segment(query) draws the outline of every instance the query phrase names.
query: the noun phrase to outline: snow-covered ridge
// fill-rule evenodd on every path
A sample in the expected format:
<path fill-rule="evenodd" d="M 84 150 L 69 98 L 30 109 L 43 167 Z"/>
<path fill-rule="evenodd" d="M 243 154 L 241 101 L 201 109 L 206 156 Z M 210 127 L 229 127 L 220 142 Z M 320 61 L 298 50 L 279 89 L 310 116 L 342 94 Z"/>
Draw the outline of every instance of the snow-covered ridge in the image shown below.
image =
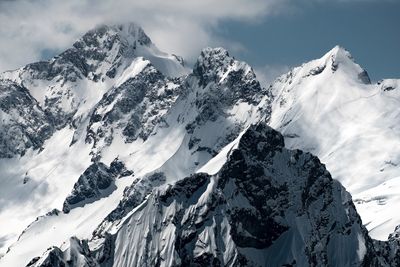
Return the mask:
<path fill-rule="evenodd" d="M 132 23 L 132 24 L 110 26 L 104 25 L 99 26 L 87 33 L 73 44 L 72 48 L 68 49 L 50 60 L 30 64 L 18 70 L 6 72 L 0 75 L 0 79 L 4 81 L 9 80 L 26 89 L 46 114 L 53 127 L 60 129 L 69 124 L 75 125 L 77 120 L 82 121 L 110 88 L 119 86 L 130 77 L 136 76 L 149 62 L 167 77 L 175 77 L 185 75 L 188 71 L 183 67 L 181 59 L 176 56 L 159 51 L 140 27 Z M 21 147 L 21 153 L 26 151 Z"/>
<path fill-rule="evenodd" d="M 88 32 L 69 49 L 47 62 L 34 63 L 15 71 L 0 74 L 0 145 L 6 152 L 0 160 L 0 240 L 0 253 L 8 252 L 0 261 L 0 266 L 24 266 L 32 259 L 32 266 L 42 266 L 49 258 L 75 266 L 139 264 L 155 258 L 161 265 L 196 263 L 234 264 L 249 259 L 248 264 L 266 265 L 304 263 L 319 265 L 326 259 L 334 266 L 372 264 L 396 266 L 398 242 L 397 230 L 392 233 L 400 219 L 392 211 L 397 205 L 399 143 L 397 122 L 400 81 L 393 79 L 371 84 L 367 73 L 354 60 L 348 51 L 338 46 L 319 59 L 308 62 L 277 79 L 270 88 L 262 88 L 251 66 L 234 58 L 224 48 L 204 48 L 192 70 L 188 71 L 179 57 L 159 51 L 140 27 L 134 24 L 112 26 L 102 25 Z M 384 239 L 392 232 L 389 242 L 372 241 L 366 232 L 354 208 L 350 196 L 334 179 L 341 181 L 355 196 L 355 204 L 372 236 Z M 333 180 L 318 159 L 310 154 L 284 149 L 282 136 L 260 122 L 267 123 L 282 132 L 287 147 L 316 154 L 332 174 Z M 269 223 L 277 227 L 275 233 L 256 230 Z M 253 215 L 268 212 L 270 221 L 256 220 Z M 255 223 L 249 228 L 246 222 L 235 223 L 236 219 L 251 218 Z M 186 245 L 182 243 L 191 233 L 198 236 Z M 344 247 L 344 252 L 332 252 L 328 246 Z M 283 247 L 291 247 L 291 254 L 277 253 Z M 266 202 L 267 212 L 258 203 L 260 195 Z M 136 254 L 130 254 L 125 244 L 134 245 Z M 315 210 L 327 217 L 322 221 L 315 215 Z M 15 146 L 9 147 L 10 140 L 16 140 Z M 309 170 L 314 178 L 307 180 Z M 159 230 L 150 229 L 149 225 L 157 226 Z M 238 157 L 244 155 L 246 164 Z M 176 221 L 188 223 L 177 226 Z M 380 250 L 382 258 L 374 254 Z M 226 185 L 220 182 L 228 177 Z"/>
<path fill-rule="evenodd" d="M 136 208 L 126 214 L 118 227 L 101 235 L 97 232 L 90 241 L 73 238 L 69 241 L 68 248 L 63 251 L 56 247 L 50 248 L 41 256 L 30 261 L 35 267 L 50 265 L 60 262 L 66 263 L 71 260 L 73 266 L 145 266 L 153 265 L 162 266 L 202 266 L 206 265 L 223 266 L 278 266 L 296 264 L 303 266 L 392 266 L 400 259 L 395 256 L 397 237 L 393 235 L 393 240 L 386 243 L 372 241 L 363 226 L 349 195 L 341 185 L 333 179 L 316 157 L 298 150 L 290 151 L 285 148 L 282 135 L 263 124 L 251 125 L 241 136 L 237 148 L 231 151 L 225 164 L 215 175 L 199 173 L 158 189 L 153 190 L 142 203 L 136 202 Z M 134 247 L 135 253 L 131 252 Z"/>
<path fill-rule="evenodd" d="M 14 241 L 25 227 L 38 216 L 47 213 L 55 208 L 61 210 L 78 179 L 92 163 L 90 161 L 100 162 L 108 166 L 115 158 L 119 158 L 136 175 L 115 180 L 115 188 L 104 194 L 99 194 L 94 190 L 96 196 L 74 208 L 68 213 L 59 212 L 40 217 L 38 221 L 30 225 L 1 261 L 8 262 L 16 260 L 21 264 L 39 254 L 48 247 L 67 241 L 72 234 L 88 238 L 97 225 L 115 208 L 124 196 L 124 188 L 135 183 L 148 189 L 143 191 L 145 196 L 155 183 L 139 182 L 153 172 L 164 172 L 167 180 L 182 178 L 198 170 L 253 121 L 257 118 L 256 106 L 264 93 L 251 68 L 227 55 L 228 63 L 220 65 L 221 69 L 215 69 L 215 73 L 220 73 L 225 77 L 203 85 L 198 82 L 204 75 L 192 74 L 178 78 L 168 77 L 158 70 L 151 59 L 144 57 L 134 57 L 119 67 L 114 78 L 110 77 L 94 81 L 91 75 L 74 80 L 63 80 L 63 71 L 54 79 L 39 79 L 40 75 L 24 80 L 24 84 L 30 85 L 29 90 L 37 95 L 44 89 L 49 95 L 43 94 L 41 105 L 46 106 L 50 95 L 58 99 L 49 106 L 59 118 L 67 122 L 63 129 L 56 131 L 46 142 L 43 152 L 31 151 L 19 161 L 13 162 L 12 169 L 17 172 L 4 173 L 4 190 L 18 198 L 19 192 L 32 190 L 32 195 L 38 196 L 45 193 L 44 197 L 35 199 L 25 198 L 8 207 L 3 215 L 13 220 L 2 220 L 5 229 L 10 229 L 10 223 L 14 224 L 13 229 L 4 233 L 6 242 L 2 249 L 6 250 L 10 243 Z M 25 218 L 16 223 L 14 217 L 19 216 L 14 210 L 20 210 Z M 25 249 L 33 243 L 37 243 L 34 250 Z M 53 231 L 44 231 L 51 224 Z M 23 69 L 18 71 L 30 77 Z M 62 183 L 53 182 L 60 178 Z M 25 186 L 18 184 L 27 181 Z M 211 129 L 216 133 L 209 135 Z M 12 181 L 8 177 L 15 177 Z"/>
<path fill-rule="evenodd" d="M 271 87 L 274 97 L 270 125 L 283 133 L 290 148 L 297 148 L 314 153 L 325 163 L 335 179 L 341 181 L 357 200 L 357 208 L 372 236 L 385 241 L 388 236 L 399 223 L 400 219 L 391 212 L 397 205 L 397 189 L 391 189 L 391 194 L 382 193 L 382 187 L 396 184 L 396 180 L 400 175 L 400 170 L 396 167 L 400 157 L 400 141 L 399 137 L 400 129 L 395 122 L 400 116 L 398 107 L 400 99 L 398 87 L 399 80 L 391 79 L 371 84 L 365 70 L 360 67 L 346 50 L 338 46 L 321 58 L 307 63 L 278 78 Z"/>
<path fill-rule="evenodd" d="M 93 110 L 107 92 L 134 78 L 151 64 L 154 72 L 163 72 L 165 76 L 177 76 L 186 75 L 187 70 L 182 65 L 183 61 L 179 57 L 159 51 L 140 27 L 133 24 L 119 26 L 100 26 L 90 31 L 81 38 L 68 50 L 48 61 L 30 64 L 17 70 L 0 74 L 0 157 L 9 159 L 0 159 L 1 170 L 0 177 L 0 219 L 2 231 L 0 231 L 0 255 L 4 254 L 11 243 L 15 241 L 25 227 L 37 217 L 50 211 L 54 208 L 62 209 L 62 203 L 70 192 L 78 178 L 88 166 L 92 157 L 91 145 L 86 142 L 87 129 Z M 167 80 L 167 86 L 155 94 L 165 92 L 162 98 L 177 86 Z M 109 164 L 117 155 L 110 155 Z M 160 70 L 155 69 L 155 65 L 159 66 Z"/>

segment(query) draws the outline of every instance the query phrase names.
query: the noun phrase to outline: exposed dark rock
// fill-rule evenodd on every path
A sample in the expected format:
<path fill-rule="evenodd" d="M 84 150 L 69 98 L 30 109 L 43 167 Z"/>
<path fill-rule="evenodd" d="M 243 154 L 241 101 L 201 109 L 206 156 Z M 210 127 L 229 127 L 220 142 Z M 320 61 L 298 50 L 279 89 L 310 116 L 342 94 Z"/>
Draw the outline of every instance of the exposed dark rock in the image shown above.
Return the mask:
<path fill-rule="evenodd" d="M 45 258 L 42 261 L 40 257 L 36 257 L 30 261 L 26 267 L 64 267 L 68 266 L 66 262 L 64 261 L 63 256 L 63 252 L 57 247 L 53 247 L 48 249 L 43 257 Z M 41 262 L 38 261 L 41 260 Z"/>
<path fill-rule="evenodd" d="M 119 159 L 115 159 L 115 160 L 111 162 L 109 170 L 110 170 L 110 172 L 117 176 L 119 175 L 121 177 L 129 176 L 133 174 L 133 172 L 132 170 L 128 170 L 123 162 L 118 160 Z"/>
<path fill-rule="evenodd" d="M 95 236 L 101 236 L 106 233 L 103 232 L 105 225 L 110 222 L 114 222 L 120 220 L 127 214 L 136 207 L 143 202 L 143 201 L 151 192 L 154 188 L 161 185 L 165 183 L 166 179 L 164 173 L 158 172 L 146 176 L 141 179 L 137 180 L 129 187 L 125 188 L 124 192 L 124 196 L 115 209 L 106 217 L 104 222 L 98 228 L 94 233 Z"/>
<path fill-rule="evenodd" d="M 0 80 L 0 111 L 5 113 L 0 122 L 0 158 L 10 158 L 16 155 L 24 155 L 28 148 L 37 149 L 42 148 L 43 142 L 53 134 L 54 130 L 53 124 L 46 115 L 44 111 L 40 108 L 37 102 L 29 93 L 27 89 L 13 82 Z"/>
<path fill-rule="evenodd" d="M 243 135 L 236 150 L 230 153 L 228 160 L 219 172 L 213 176 L 201 173 L 195 174 L 163 189 L 153 190 L 143 205 L 126 219 L 121 231 L 130 233 L 129 237 L 123 236 L 113 240 L 126 243 L 105 247 L 122 246 L 136 247 L 138 252 L 130 258 L 119 258 L 119 264 L 129 264 L 130 260 L 143 265 L 150 263 L 157 265 L 163 264 L 181 266 L 223 266 L 227 265 L 242 266 L 316 266 L 347 265 L 354 264 L 358 266 L 383 266 L 394 261 L 390 253 L 386 256 L 377 250 L 378 246 L 370 239 L 357 213 L 349 195 L 339 183 L 333 180 L 318 159 L 310 154 L 297 150 L 292 151 L 285 149 L 282 135 L 262 123 L 250 127 Z M 108 223 L 115 222 L 129 213 L 122 211 L 127 207 L 137 206 L 143 200 L 137 199 L 134 205 L 119 204 L 120 208 L 107 218 Z M 126 195 L 131 199 L 138 195 L 134 185 Z M 361 244 L 365 245 L 363 257 L 359 256 L 357 247 Z M 145 227 L 146 231 L 132 231 L 132 226 Z M 166 254 L 162 251 L 173 251 L 174 255 Z M 146 227 L 142 225 L 149 221 L 153 224 Z M 390 242 L 397 242 L 395 233 Z M 160 239 L 167 236 L 174 240 Z M 336 257 L 336 253 L 341 253 L 341 258 Z M 292 248 L 285 251 L 281 248 Z M 391 251 L 384 247 L 383 251 Z M 281 251 L 278 256 L 275 251 Z"/>
<path fill-rule="evenodd" d="M 119 86 L 110 90 L 100 101 L 97 105 L 90 119 L 86 141 L 93 143 L 95 149 L 100 139 L 104 139 L 106 146 L 110 144 L 114 138 L 114 132 L 120 129 L 124 138 L 127 143 L 133 142 L 139 138 L 146 140 L 152 132 L 157 124 L 162 124 L 163 120 L 163 111 L 171 107 L 181 89 L 167 90 L 168 84 L 174 82 L 165 77 L 149 63 L 139 74 L 134 77 L 129 79 Z M 106 108 L 107 112 L 103 112 Z"/>
<path fill-rule="evenodd" d="M 68 250 L 64 251 L 57 247 L 52 247 L 47 250 L 41 257 L 36 257 L 30 261 L 26 267 L 67 267 L 71 266 L 94 267 L 98 267 L 99 265 L 94 257 L 93 253 L 90 251 L 86 240 L 80 240 L 73 236 L 70 240 L 70 245 Z"/>
<path fill-rule="evenodd" d="M 326 66 L 327 65 L 322 65 L 324 66 L 319 66 L 311 70 L 309 74 L 313 76 L 317 75 L 321 73 L 325 70 Z"/>
<path fill-rule="evenodd" d="M 63 205 L 63 212 L 68 213 L 72 208 L 96 201 L 98 199 L 106 196 L 116 189 L 114 182 L 115 179 L 120 176 L 124 176 L 133 175 L 132 171 L 126 169 L 125 165 L 121 161 L 115 160 L 111 164 L 109 169 L 105 164 L 99 162 L 95 162 L 90 165 L 79 178 L 70 194 L 66 199 Z"/>
<path fill-rule="evenodd" d="M 363 70 L 362 72 L 358 74 L 358 79 L 365 84 L 371 84 L 371 81 L 369 76 L 366 70 Z"/>

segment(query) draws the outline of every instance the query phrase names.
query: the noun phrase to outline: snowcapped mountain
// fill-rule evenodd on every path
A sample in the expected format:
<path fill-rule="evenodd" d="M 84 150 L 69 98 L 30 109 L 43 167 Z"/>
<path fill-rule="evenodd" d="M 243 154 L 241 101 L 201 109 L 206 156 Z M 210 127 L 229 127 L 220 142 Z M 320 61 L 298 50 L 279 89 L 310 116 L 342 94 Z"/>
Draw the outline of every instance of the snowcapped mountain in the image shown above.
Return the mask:
<path fill-rule="evenodd" d="M 7 230 L 1 233 L 1 253 L 4 254 L 10 243 L 15 242 L 22 230 L 39 216 L 45 214 L 54 208 L 60 207 L 70 193 L 77 179 L 90 165 L 95 153 L 92 142 L 86 140 L 90 133 L 87 129 L 95 107 L 100 107 L 103 95 L 119 87 L 126 80 L 131 83 L 130 75 L 134 76 L 142 70 L 150 58 L 157 65 L 161 76 L 168 75 L 173 80 L 177 76 L 182 76 L 187 72 L 180 58 L 160 52 L 138 26 L 130 24 L 121 26 L 101 26 L 87 33 L 69 49 L 49 61 L 32 64 L 17 70 L 1 74 L 1 81 L 5 86 L 1 88 L 2 105 L 1 110 L 2 153 L 1 166 L 1 216 L 0 223 L 2 228 Z"/>
<path fill-rule="evenodd" d="M 256 266 L 309 265 L 313 266 L 328 265 L 342 266 L 361 265 L 374 256 L 373 244 L 368 237 L 349 195 L 339 183 L 333 179 L 316 157 L 298 150 L 287 150 L 284 146 L 283 136 L 262 123 L 249 127 L 241 137 L 237 148 L 231 151 L 226 162 L 215 176 L 204 173 L 194 174 L 175 183 L 152 191 L 149 196 L 110 231 L 102 235 L 97 232 L 90 244 L 78 241 L 74 237 L 70 242 L 70 250 L 63 253 L 56 247 L 50 249 L 43 256 L 32 261 L 30 266 L 59 266 L 61 262 L 72 260 L 73 264 L 129 266 L 211 266 Z M 290 248 L 288 252 L 279 252 L 283 248 Z M 131 248 L 136 248 L 133 254 Z"/>
<path fill-rule="evenodd" d="M 400 260 L 398 228 L 400 217 L 392 213 L 399 191 L 396 186 L 398 140 L 396 107 L 400 80 L 386 80 L 372 85 L 367 74 L 343 48 L 336 47 L 320 59 L 309 62 L 280 77 L 268 88 L 263 88 L 249 65 L 234 58 L 223 48 L 204 48 L 191 71 L 180 57 L 161 52 L 138 25 L 100 26 L 88 32 L 69 49 L 48 61 L 30 64 L 20 69 L 0 74 L 0 256 L 0 266 L 206 266 L 397 266 Z M 356 199 L 354 204 L 340 181 Z"/>
<path fill-rule="evenodd" d="M 382 240 L 386 240 L 388 236 L 399 223 L 400 218 L 391 211 L 398 206 L 398 185 L 400 174 L 400 170 L 397 166 L 400 159 L 400 128 L 396 122 L 400 117 L 399 103 L 400 99 L 400 80 L 384 80 L 375 84 L 371 84 L 368 74 L 357 64 L 353 60 L 349 52 L 342 48 L 337 46 L 321 58 L 305 64 L 280 77 L 271 87 L 274 97 L 270 126 L 282 132 L 285 137 L 288 147 L 301 149 L 317 155 L 327 166 L 333 177 L 341 182 L 352 194 L 358 210 L 372 237 Z"/>

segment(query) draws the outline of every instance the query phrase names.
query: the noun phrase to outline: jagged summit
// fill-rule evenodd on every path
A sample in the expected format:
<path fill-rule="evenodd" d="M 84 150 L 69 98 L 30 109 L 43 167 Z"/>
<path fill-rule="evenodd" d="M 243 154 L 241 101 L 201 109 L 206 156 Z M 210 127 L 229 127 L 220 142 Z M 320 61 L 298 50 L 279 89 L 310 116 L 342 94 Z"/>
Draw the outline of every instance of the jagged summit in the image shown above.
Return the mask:
<path fill-rule="evenodd" d="M 195 65 L 203 65 L 206 67 L 210 67 L 214 68 L 215 63 L 216 64 L 220 65 L 229 64 L 234 58 L 230 56 L 228 51 L 224 48 L 220 47 L 214 48 L 208 47 L 203 49 L 202 49 Z"/>
<path fill-rule="evenodd" d="M 229 52 L 225 49 L 221 47 L 213 48 L 207 47 L 201 51 L 200 55 L 197 60 L 193 68 L 193 74 L 200 79 L 200 85 L 205 85 L 210 82 L 219 83 L 225 81 L 231 84 L 238 80 L 236 76 L 245 77 L 245 79 L 250 81 L 254 86 L 260 87 L 253 70 L 246 62 L 236 60 L 234 57 L 230 56 Z"/>
<path fill-rule="evenodd" d="M 99 25 L 82 36 L 73 46 L 78 48 L 85 47 L 89 48 L 112 48 L 108 47 L 114 43 L 112 42 L 119 41 L 125 43 L 125 45 L 135 47 L 138 45 L 146 45 L 148 46 L 152 43 L 150 39 L 144 31 L 140 26 L 134 23 L 129 23 L 125 24 L 105 25 L 106 24 Z"/>
<path fill-rule="evenodd" d="M 131 58 L 142 55 L 140 46 L 144 46 L 148 50 L 152 45 L 150 38 L 146 35 L 141 27 L 133 23 L 108 26 L 110 25 L 100 25 L 89 31 L 76 41 L 73 46 L 60 54 L 49 61 L 30 64 L 25 69 L 30 72 L 34 78 L 51 80 L 60 76 L 67 81 L 74 81 L 86 77 L 96 82 L 102 79 L 115 77 L 120 66 L 125 64 L 125 59 L 131 60 Z"/>
<path fill-rule="evenodd" d="M 11 80 L 17 85 L 26 89 L 44 112 L 52 128 L 61 129 L 68 123 L 84 118 L 94 106 L 110 88 L 122 86 L 122 82 L 131 79 L 143 70 L 144 65 L 149 64 L 165 76 L 174 78 L 184 76 L 187 72 L 181 58 L 160 51 L 151 41 L 141 27 L 133 23 L 114 25 L 99 25 L 85 34 L 68 49 L 48 61 L 43 61 L 30 64 L 20 69 L 0 75 L 0 80 Z M 22 138 L 23 143 L 31 143 L 30 139 Z M 26 147 L 21 144 L 20 152 L 24 153 Z"/>
<path fill-rule="evenodd" d="M 105 25 L 100 25 L 90 30 L 75 42 L 72 47 L 61 53 L 50 60 L 30 64 L 23 68 L 24 71 L 29 73 L 33 79 L 50 80 L 56 79 L 64 83 L 68 81 L 74 82 L 78 80 L 86 78 L 95 82 L 113 79 L 137 57 L 143 57 L 151 61 L 156 68 L 167 76 L 176 77 L 184 75 L 187 71 L 183 66 L 183 61 L 180 57 L 162 52 L 151 42 L 151 40 L 141 27 L 134 23 L 126 23 L 128 24 Z"/>
<path fill-rule="evenodd" d="M 229 55 L 228 51 L 223 48 L 213 48 L 207 47 L 201 51 L 200 55 L 197 60 L 194 66 L 193 70 L 193 74 L 199 77 L 202 77 L 201 84 L 206 84 L 209 80 L 217 81 L 217 78 L 223 74 L 227 69 L 228 66 L 234 64 L 234 59 Z"/>

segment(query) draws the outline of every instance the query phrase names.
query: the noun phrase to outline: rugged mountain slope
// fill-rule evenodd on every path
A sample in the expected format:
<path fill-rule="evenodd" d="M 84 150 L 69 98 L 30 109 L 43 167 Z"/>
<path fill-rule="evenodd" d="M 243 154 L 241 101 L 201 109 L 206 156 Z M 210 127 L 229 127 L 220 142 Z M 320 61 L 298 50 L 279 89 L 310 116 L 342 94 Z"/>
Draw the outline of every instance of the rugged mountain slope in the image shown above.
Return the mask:
<path fill-rule="evenodd" d="M 214 265 L 242 266 L 278 266 L 286 264 L 310 265 L 315 266 L 330 264 L 340 266 L 362 263 L 367 249 L 364 237 L 366 233 L 348 195 L 338 183 L 332 180 L 324 168 L 315 157 L 300 151 L 289 151 L 284 148 L 282 136 L 263 124 L 249 127 L 241 138 L 237 149 L 231 151 L 226 162 L 218 173 L 212 176 L 200 173 L 184 179 L 171 186 L 158 190 L 154 190 L 143 204 L 125 218 L 114 237 L 114 260 L 114 266 L 145 265 L 174 266 Z M 284 247 L 292 248 L 289 253 L 275 254 Z M 138 247 L 135 254 L 130 254 L 130 248 Z M 338 246 L 343 249 L 339 253 Z"/>
<path fill-rule="evenodd" d="M 68 81 L 58 88 L 63 91 L 74 87 L 83 99 L 70 102 L 64 94 L 60 98 L 64 104 L 79 103 L 65 122 L 65 126 L 53 123 L 54 133 L 45 143 L 43 151 L 29 150 L 25 155 L 0 162 L 11 167 L 1 174 L 4 182 L 4 209 L 0 212 L 2 228 L 3 251 L 16 239 L 18 234 L 36 217 L 48 213 L 29 226 L 2 260 L 6 262 L 11 258 L 23 263 L 51 245 L 59 245 L 73 235 L 89 237 L 98 224 L 115 208 L 124 194 L 124 188 L 135 183 L 139 189 L 139 196 L 144 197 L 153 186 L 185 177 L 202 167 L 252 122 L 261 118 L 256 106 L 267 93 L 261 87 L 250 66 L 231 57 L 226 50 L 209 48 L 202 51 L 193 73 L 176 78 L 161 70 L 159 62 L 153 57 L 140 57 L 133 55 L 118 67 L 114 78 L 103 76 L 95 81 L 83 76 Z M 118 158 L 132 174 L 122 177 L 109 176 L 105 166 L 109 166 Z M 19 78 L 26 68 L 3 74 L 3 79 L 13 79 L 17 83 L 29 84 Z M 87 33 L 95 36 L 88 39 L 99 39 L 98 35 L 111 36 L 118 27 L 109 27 L 108 32 L 102 33 L 103 28 Z M 153 172 L 162 172 L 165 178 L 159 182 L 147 181 Z M 97 179 L 107 182 L 108 187 L 97 188 Z M 93 162 L 105 171 L 92 172 Z M 80 202 L 69 203 L 77 193 Z M 131 29 L 128 33 L 137 38 L 137 31 Z M 47 213 L 55 208 L 63 209 L 66 213 L 55 211 Z M 31 87 L 31 96 L 40 87 Z M 91 86 L 83 86 L 79 79 L 83 80 Z M 57 79 L 48 83 L 58 86 Z M 128 38 L 122 30 L 120 38 Z M 91 46 L 82 50 L 95 49 Z M 102 42 L 109 39 L 101 37 Z M 131 46 L 139 42 L 130 42 Z M 41 89 L 49 90 L 50 86 Z M 49 114 L 50 121 L 54 116 Z M 75 94 L 71 93 L 74 100 Z"/>
<path fill-rule="evenodd" d="M 396 200 L 397 116 L 397 80 L 388 80 L 372 85 L 365 71 L 353 62 L 348 52 L 338 46 L 320 59 L 305 64 L 280 77 L 270 88 L 262 88 L 250 66 L 235 59 L 223 48 L 207 48 L 201 51 L 192 71 L 185 68 L 181 58 L 160 52 L 139 26 L 129 25 L 99 26 L 86 34 L 69 49 L 49 61 L 30 64 L 18 70 L 0 74 L 0 254 L 7 252 L 0 260 L 0 266 L 25 266 L 31 259 L 30 266 L 122 266 L 126 264 L 236 264 L 267 265 L 283 264 L 314 265 L 370 265 L 395 266 L 399 259 L 397 229 L 386 242 L 371 240 L 362 224 L 349 195 L 330 175 L 316 157 L 304 152 L 284 149 L 282 136 L 263 124 L 268 123 L 283 133 L 288 148 L 298 148 L 316 154 L 332 171 L 332 177 L 342 181 L 358 199 L 356 203 L 363 219 L 372 233 L 389 234 L 400 221 L 395 215 L 379 218 L 365 211 L 386 199 L 388 203 L 381 212 L 389 212 Z M 387 217 L 393 220 L 379 228 L 373 228 Z M 283 248 L 291 247 L 288 253 L 279 253 Z M 389 187 L 391 196 L 381 194 Z M 388 159 L 384 169 L 380 161 Z"/>
<path fill-rule="evenodd" d="M 383 258 L 378 252 L 383 244 L 374 244 L 364 228 L 349 195 L 337 181 L 333 180 L 325 168 L 316 157 L 298 150 L 287 150 L 284 146 L 283 136 L 264 124 L 250 126 L 241 137 L 237 149 L 230 151 L 227 161 L 216 175 L 198 173 L 181 180 L 174 184 L 153 190 L 146 200 L 130 213 L 125 216 L 121 224 L 116 224 L 112 232 L 101 236 L 97 232 L 91 242 L 71 239 L 69 247 L 65 252 L 56 247 L 49 249 L 40 257 L 33 259 L 30 266 L 62 266 L 70 263 L 74 266 L 381 266 L 386 266 L 393 262 L 393 255 Z M 391 248 L 387 245 L 386 253 L 391 254 Z"/>
<path fill-rule="evenodd" d="M 167 76 L 175 77 L 184 74 L 185 70 L 180 59 L 175 56 L 168 55 L 158 50 L 141 28 L 132 24 L 113 26 L 100 26 L 90 31 L 72 45 L 74 46 L 49 61 L 30 64 L 19 70 L 2 74 L 3 79 L 10 79 L 26 87 L 34 98 L 38 101 L 42 109 L 46 111 L 53 123 L 59 128 L 63 127 L 68 121 L 79 119 L 82 114 L 89 112 L 93 105 L 97 103 L 103 95 L 111 86 L 122 83 L 121 79 L 126 79 L 129 72 L 124 75 L 123 71 L 129 66 L 133 67 L 133 59 L 142 57 L 148 60 Z"/>
<path fill-rule="evenodd" d="M 0 74 L 1 119 L 0 124 L 1 155 L 0 164 L 1 171 L 0 204 L 0 237 L 0 254 L 4 254 L 10 244 L 15 241 L 23 229 L 37 217 L 57 208 L 61 209 L 62 204 L 81 174 L 88 168 L 97 151 L 87 139 L 91 129 L 87 130 L 88 124 L 92 121 L 93 109 L 100 106 L 104 94 L 110 91 L 116 91 L 145 67 L 156 71 L 153 66 L 158 66 L 157 73 L 165 83 L 187 73 L 179 58 L 159 51 L 145 34 L 141 28 L 133 24 L 118 26 L 100 26 L 86 34 L 69 49 L 49 61 L 30 64 L 20 69 Z M 117 157 L 118 153 L 110 153 L 108 165 Z"/>
<path fill-rule="evenodd" d="M 47 138 L 54 132 L 54 128 L 51 122 L 47 117 L 45 112 L 40 107 L 35 99 L 31 96 L 26 88 L 11 81 L 4 80 L 0 80 L 0 88 L 2 89 L 0 92 L 0 118 L 1 122 L 0 135 L 0 158 L 10 158 L 17 154 L 24 154 L 27 148 L 40 149 Z"/>
<path fill-rule="evenodd" d="M 397 122 L 400 117 L 399 103 L 400 99 L 400 80 L 385 80 L 375 84 L 370 83 L 367 73 L 357 64 L 353 60 L 349 52 L 340 47 L 335 47 L 320 59 L 312 61 L 294 69 L 290 72 L 282 76 L 272 85 L 271 89 L 275 97 L 273 105 L 270 125 L 284 134 L 288 147 L 300 149 L 311 152 L 316 155 L 324 162 L 334 178 L 339 180 L 351 192 L 363 220 L 373 237 L 386 240 L 388 236 L 400 222 L 400 218 L 391 212 L 398 207 L 399 186 L 397 186 L 400 170 L 397 166 L 400 159 L 400 128 Z"/>

